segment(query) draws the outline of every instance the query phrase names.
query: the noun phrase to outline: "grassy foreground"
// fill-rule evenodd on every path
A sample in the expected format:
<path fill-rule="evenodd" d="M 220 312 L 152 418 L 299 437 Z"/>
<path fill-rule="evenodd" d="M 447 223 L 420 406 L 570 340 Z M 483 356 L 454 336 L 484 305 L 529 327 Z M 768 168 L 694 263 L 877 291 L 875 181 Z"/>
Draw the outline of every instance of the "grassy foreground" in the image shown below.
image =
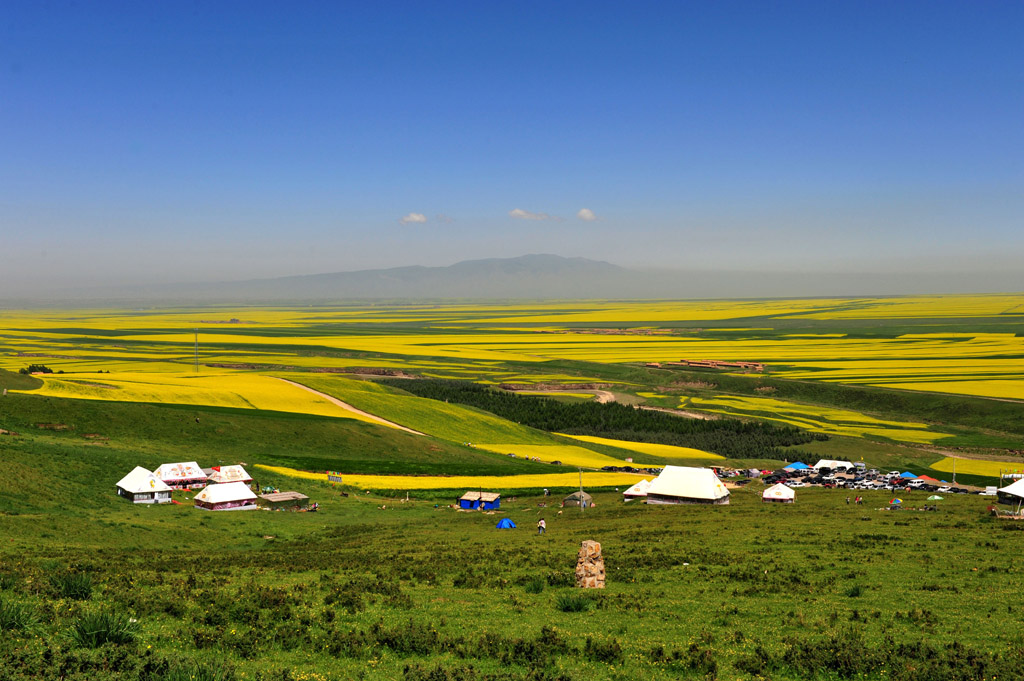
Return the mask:
<path fill-rule="evenodd" d="M 81 498 L 75 509 L 19 514 L 5 504 L 0 588 L 0 679 L 161 679 L 165 678 L 274 679 L 754 679 L 873 678 L 884 679 L 1001 678 L 1024 654 L 1015 626 L 1022 569 L 1015 557 L 1020 525 L 1000 524 L 983 513 L 986 501 L 977 497 L 946 499 L 937 512 L 879 510 L 888 499 L 870 494 L 864 506 L 846 505 L 844 492 L 800 490 L 796 506 L 762 505 L 755 490 L 736 491 L 730 507 L 652 507 L 622 503 L 614 492 L 598 494 L 596 507 L 585 512 L 538 508 L 544 497 L 507 501 L 502 515 L 452 511 L 449 497 L 390 500 L 358 493 L 343 499 L 337 490 L 312 482 L 322 513 L 204 513 L 187 506 L 135 507 L 112 498 L 107 489 L 73 489 Z M 602 541 L 609 583 L 602 592 L 584 593 L 571 587 L 576 550 L 583 538 Z M 533 527 L 540 516 L 548 520 L 548 534 L 538 537 Z M 504 515 L 520 528 L 501 531 L 493 526 Z M 906 506 L 924 506 L 924 495 L 905 495 Z M 78 631 L 87 625 L 100 632 L 98 644 Z"/>

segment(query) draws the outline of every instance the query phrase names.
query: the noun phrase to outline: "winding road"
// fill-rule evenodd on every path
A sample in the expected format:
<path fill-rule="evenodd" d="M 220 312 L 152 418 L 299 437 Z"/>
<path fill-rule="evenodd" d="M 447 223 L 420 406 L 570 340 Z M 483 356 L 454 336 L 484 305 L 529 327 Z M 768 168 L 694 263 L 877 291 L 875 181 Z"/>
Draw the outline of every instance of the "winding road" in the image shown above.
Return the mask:
<path fill-rule="evenodd" d="M 337 406 L 345 410 L 364 417 L 374 422 L 420 436 L 425 436 L 426 434 L 406 427 L 358 409 L 327 394 L 321 392 L 299 383 L 275 376 L 276 379 L 302 389 L 320 397 Z"/>

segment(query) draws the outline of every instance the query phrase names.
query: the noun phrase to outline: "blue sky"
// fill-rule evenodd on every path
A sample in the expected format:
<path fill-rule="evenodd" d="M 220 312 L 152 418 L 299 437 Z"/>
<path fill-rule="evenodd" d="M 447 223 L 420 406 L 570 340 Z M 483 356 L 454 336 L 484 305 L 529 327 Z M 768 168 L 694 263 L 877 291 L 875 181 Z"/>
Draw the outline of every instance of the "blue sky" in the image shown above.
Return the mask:
<path fill-rule="evenodd" d="M 1018 269 L 1024 242 L 1024 2 L 783 2 L 573 3 L 531 2 L 215 3 L 9 2 L 0 22 L 0 285 L 10 292 L 53 284 L 235 279 L 453 261 L 545 252 L 607 260 L 630 266 L 752 270 Z"/>

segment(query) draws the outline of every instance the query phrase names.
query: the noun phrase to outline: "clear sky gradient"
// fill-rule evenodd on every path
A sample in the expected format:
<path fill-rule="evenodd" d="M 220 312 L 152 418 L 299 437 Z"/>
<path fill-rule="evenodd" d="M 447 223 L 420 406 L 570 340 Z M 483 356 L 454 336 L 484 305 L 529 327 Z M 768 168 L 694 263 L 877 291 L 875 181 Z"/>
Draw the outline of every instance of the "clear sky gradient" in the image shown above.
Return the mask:
<path fill-rule="evenodd" d="M 1024 2 L 378 2 L 249 2 L 9 2 L 0 15 L 0 291 L 12 294 L 70 284 L 239 279 L 417 264 L 442 265 L 465 259 L 545 252 L 607 260 L 626 266 L 783 271 L 1020 270 L 1024 246 Z"/>

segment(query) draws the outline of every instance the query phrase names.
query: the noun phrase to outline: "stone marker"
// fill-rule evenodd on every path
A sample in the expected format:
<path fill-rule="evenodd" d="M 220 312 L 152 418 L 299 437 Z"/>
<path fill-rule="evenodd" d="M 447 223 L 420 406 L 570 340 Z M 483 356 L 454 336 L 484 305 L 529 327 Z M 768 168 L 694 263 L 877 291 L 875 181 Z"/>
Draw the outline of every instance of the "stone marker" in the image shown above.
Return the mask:
<path fill-rule="evenodd" d="M 605 568 L 600 543 L 586 539 L 582 544 L 579 553 L 575 572 L 576 586 L 580 588 L 605 588 Z"/>

